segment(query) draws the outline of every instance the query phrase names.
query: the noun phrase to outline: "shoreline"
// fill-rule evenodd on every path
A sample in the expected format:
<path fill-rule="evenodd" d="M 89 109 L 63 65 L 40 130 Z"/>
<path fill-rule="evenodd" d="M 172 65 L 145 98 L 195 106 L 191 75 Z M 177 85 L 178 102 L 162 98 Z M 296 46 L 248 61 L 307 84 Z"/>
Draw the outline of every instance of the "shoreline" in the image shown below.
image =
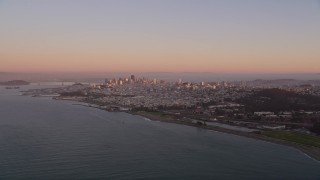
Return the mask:
<path fill-rule="evenodd" d="M 162 122 L 178 124 L 183 125 L 200 128 L 229 134 L 250 138 L 257 140 L 261 140 L 266 142 L 273 143 L 281 145 L 288 146 L 300 151 L 301 153 L 314 160 L 320 163 L 320 149 L 316 147 L 299 144 L 294 142 L 286 141 L 281 139 L 277 139 L 265 136 L 256 132 L 247 132 L 228 129 L 216 126 L 208 126 L 200 125 L 190 122 L 182 121 L 172 118 L 161 117 L 157 115 L 153 115 L 147 112 L 143 112 L 139 111 L 140 112 L 125 112 L 132 115 L 137 115 L 142 117 L 147 118 L 153 121 L 158 121 Z"/>
<path fill-rule="evenodd" d="M 263 135 L 258 131 L 248 132 L 230 129 L 225 128 L 216 126 L 211 126 L 201 125 L 187 121 L 179 120 L 175 118 L 171 117 L 162 117 L 158 115 L 152 114 L 150 112 L 142 111 L 111 111 L 102 108 L 97 105 L 86 102 L 81 102 L 87 104 L 72 104 L 74 105 L 78 105 L 86 107 L 96 108 L 104 111 L 111 112 L 121 112 L 128 113 L 128 114 L 141 116 L 142 118 L 146 118 L 152 121 L 156 121 L 176 124 L 194 127 L 199 128 L 216 131 L 218 132 L 230 134 L 254 139 L 286 146 L 294 148 L 299 151 L 303 154 L 312 159 L 320 163 L 320 148 L 319 148 L 312 146 L 305 145 L 293 142 L 274 138 Z M 80 102 L 74 99 L 70 101 Z M 55 99 L 58 100 L 67 100 L 65 99 Z"/>

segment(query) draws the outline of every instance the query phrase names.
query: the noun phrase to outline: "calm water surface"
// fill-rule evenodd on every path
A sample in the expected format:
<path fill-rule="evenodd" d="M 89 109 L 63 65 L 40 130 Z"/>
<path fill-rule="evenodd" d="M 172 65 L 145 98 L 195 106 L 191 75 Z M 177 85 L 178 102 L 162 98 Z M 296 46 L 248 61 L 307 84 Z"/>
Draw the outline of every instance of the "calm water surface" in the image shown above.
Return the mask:
<path fill-rule="evenodd" d="M 0 179 L 28 178 L 33 179 L 84 179 L 88 178 L 107 179 L 320 179 L 320 163 L 306 156 L 296 149 L 284 146 L 222 133 L 185 126 L 145 120 L 141 117 L 123 113 L 112 113 L 92 108 L 74 105 L 74 102 L 66 101 L 56 101 L 49 98 L 35 98 L 24 96 L 19 96 L 19 90 L 8 90 L 0 86 Z M 33 88 L 36 86 L 26 86 L 25 88 Z"/>

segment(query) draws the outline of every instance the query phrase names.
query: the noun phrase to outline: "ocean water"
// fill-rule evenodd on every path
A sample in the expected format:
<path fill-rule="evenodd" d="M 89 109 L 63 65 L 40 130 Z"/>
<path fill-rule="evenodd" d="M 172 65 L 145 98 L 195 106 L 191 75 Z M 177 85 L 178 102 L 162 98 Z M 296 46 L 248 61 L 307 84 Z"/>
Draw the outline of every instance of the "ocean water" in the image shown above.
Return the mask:
<path fill-rule="evenodd" d="M 151 121 L 141 117 L 123 113 L 116 113 L 108 112 L 97 109 L 80 106 L 70 101 L 58 101 L 47 98 L 38 98 L 19 95 L 19 90 L 8 90 L 0 86 L 0 179 L 86 179 L 90 178 L 97 179 L 320 179 L 320 163 L 308 157 L 294 148 L 218 132 L 180 125 Z M 39 86 L 26 86 L 22 88 L 39 88 Z"/>

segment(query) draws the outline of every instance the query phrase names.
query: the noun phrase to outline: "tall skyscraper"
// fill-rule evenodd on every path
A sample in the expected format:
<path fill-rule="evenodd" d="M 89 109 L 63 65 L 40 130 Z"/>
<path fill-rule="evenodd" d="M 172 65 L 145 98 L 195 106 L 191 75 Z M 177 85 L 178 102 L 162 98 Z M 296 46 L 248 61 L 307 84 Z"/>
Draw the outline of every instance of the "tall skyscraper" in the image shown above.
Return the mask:
<path fill-rule="evenodd" d="M 132 80 L 130 81 L 134 83 L 135 81 L 136 80 L 134 75 L 131 75 L 130 79 Z"/>

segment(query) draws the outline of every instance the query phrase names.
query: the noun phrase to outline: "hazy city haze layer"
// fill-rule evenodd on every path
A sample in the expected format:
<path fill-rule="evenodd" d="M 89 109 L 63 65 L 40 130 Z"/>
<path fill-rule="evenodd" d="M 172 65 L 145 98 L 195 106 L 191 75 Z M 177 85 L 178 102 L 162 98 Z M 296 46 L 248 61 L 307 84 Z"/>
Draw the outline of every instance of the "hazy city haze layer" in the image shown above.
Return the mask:
<path fill-rule="evenodd" d="M 169 72 L 112 72 L 103 72 L 87 73 L 79 72 L 39 73 L 26 73 L 0 72 L 0 82 L 3 81 L 17 80 L 18 79 L 25 80 L 31 82 L 51 82 L 55 81 L 62 82 L 104 82 L 106 78 L 112 79 L 113 78 L 120 78 L 118 77 L 126 78 L 133 74 L 139 77 L 143 77 L 152 79 L 155 78 L 168 81 L 175 82 L 179 79 L 182 79 L 183 81 L 198 82 L 208 82 L 231 81 L 249 81 L 259 79 L 271 80 L 280 79 L 312 80 L 316 80 L 320 78 L 320 74 L 313 74 L 309 73 L 303 74 L 267 74 L 259 73 L 261 74 L 245 73 L 240 74 L 232 73 L 220 73 L 198 72 L 171 73 Z"/>
<path fill-rule="evenodd" d="M 42 72 L 69 71 L 92 72 L 96 71 L 111 72 L 141 71 L 146 72 L 158 71 L 173 72 L 203 72 L 230 73 L 312 73 L 320 71 L 320 23 L 320 13 L 319 2 L 315 0 L 301 1 L 296 0 L 270 1 L 254 1 L 250 0 L 238 1 L 233 0 L 215 1 L 204 0 L 196 1 L 185 0 L 123 1 L 114 0 L 106 1 L 42 1 L 38 0 L 24 1 L 5 1 L 0 1 L 0 71 L 31 72 Z"/>

